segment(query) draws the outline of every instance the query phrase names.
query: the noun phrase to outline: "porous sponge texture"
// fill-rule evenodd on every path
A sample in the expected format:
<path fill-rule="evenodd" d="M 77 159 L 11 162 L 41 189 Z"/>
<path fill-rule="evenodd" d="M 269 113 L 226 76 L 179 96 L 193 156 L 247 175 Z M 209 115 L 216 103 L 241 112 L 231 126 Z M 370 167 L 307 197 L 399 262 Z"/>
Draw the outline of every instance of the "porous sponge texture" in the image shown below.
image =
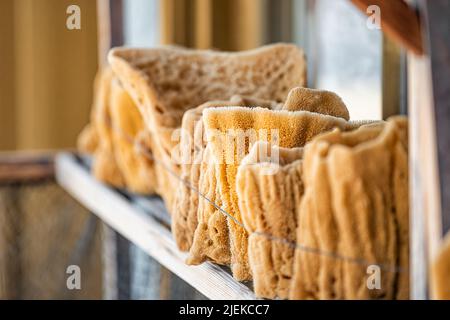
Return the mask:
<path fill-rule="evenodd" d="M 217 171 L 210 147 L 206 146 L 203 156 L 203 160 L 201 164 L 201 173 L 199 181 L 199 192 L 205 197 L 199 197 L 198 214 L 198 223 L 195 230 L 192 246 L 191 246 L 187 263 L 192 265 L 196 265 L 208 260 L 223 265 L 229 265 L 231 261 L 231 257 L 227 219 L 226 215 L 219 209 L 223 207 L 222 198 L 217 179 Z"/>
<path fill-rule="evenodd" d="M 84 133 L 80 138 L 80 144 L 91 145 L 90 150 L 94 155 L 92 170 L 95 177 L 101 181 L 117 187 L 124 187 L 125 183 L 123 175 L 118 166 L 114 156 L 113 135 L 112 123 L 110 109 L 111 84 L 114 77 L 112 70 L 107 68 L 98 73 L 95 81 L 94 90 L 94 104 L 92 109 L 90 129 L 87 129 L 88 134 L 87 139 Z"/>
<path fill-rule="evenodd" d="M 137 193 L 148 194 L 154 193 L 156 188 L 156 180 L 153 161 L 142 154 L 136 146 L 138 142 L 145 145 L 145 140 L 150 139 L 149 133 L 144 126 L 141 114 L 126 91 L 115 77 L 110 67 L 99 71 L 96 78 L 94 90 L 94 101 L 91 113 L 91 121 L 84 129 L 78 139 L 78 147 L 81 152 L 93 155 L 93 162 L 92 171 L 95 177 L 101 181 L 119 188 L 126 188 L 130 191 Z"/>
<path fill-rule="evenodd" d="M 297 245 L 301 248 L 296 251 L 290 299 L 407 299 L 409 290 L 408 273 L 408 213 L 407 126 L 405 118 L 393 118 L 389 122 L 364 126 L 357 130 L 349 132 L 335 130 L 317 137 L 304 148 L 303 181 L 305 189 L 297 222 Z M 381 289 L 370 289 L 367 284 L 369 264 L 378 265 L 381 271 Z"/>
<path fill-rule="evenodd" d="M 198 201 L 197 215 L 198 219 L 195 230 L 188 263 L 193 264 L 198 264 L 208 260 L 222 264 L 230 264 L 229 234 L 227 224 L 227 215 L 217 207 L 222 206 L 221 193 L 216 180 L 222 168 L 221 164 L 216 164 L 214 159 L 208 152 L 200 165 L 192 165 L 190 184 L 194 187 L 198 186 L 200 194 L 206 195 L 207 200 L 203 197 L 198 198 L 198 192 L 179 192 L 180 198 L 184 195 L 189 195 L 184 199 L 190 199 L 193 206 L 180 202 L 178 211 L 183 215 L 183 208 L 192 208 L 190 212 L 186 211 L 186 216 L 195 217 L 196 210 L 195 205 Z M 274 101 L 265 101 L 253 98 L 235 96 L 227 106 L 243 106 L 247 108 L 263 107 L 268 110 L 279 110 L 283 109 L 292 111 L 304 109 L 317 112 L 328 112 L 332 115 L 347 117 L 348 112 L 341 99 L 336 95 L 330 92 L 297 87 L 292 89 L 284 103 L 278 103 Z M 183 237 L 176 237 L 181 244 L 182 248 L 188 248 L 189 236 L 193 233 L 180 224 Z M 207 142 L 203 138 L 202 146 L 196 145 L 197 150 L 204 150 Z M 324 105 L 321 101 L 334 101 L 334 106 L 329 103 Z M 208 107 L 218 107 L 214 103 L 210 103 Z M 185 117 L 192 119 L 188 111 Z M 198 121 L 203 133 L 202 121 Z M 195 172 L 200 168 L 200 176 Z M 196 120 L 200 119 L 197 111 L 197 116 Z M 187 123 L 186 127 L 192 127 Z M 183 118 L 183 128 L 185 123 Z M 188 134 L 191 138 L 193 134 Z M 180 186 L 179 191 L 184 186 Z"/>
<path fill-rule="evenodd" d="M 238 205 L 238 199 L 235 186 L 237 169 L 242 159 L 248 152 L 252 144 L 259 140 L 269 141 L 282 147 L 290 148 L 302 146 L 316 135 L 336 127 L 346 130 L 350 125 L 346 120 L 339 118 L 306 111 L 298 111 L 270 110 L 258 108 L 227 107 L 229 108 L 210 108 L 203 111 L 203 119 L 208 141 L 215 158 L 218 182 L 225 210 L 237 220 L 242 221 Z M 237 280 L 246 280 L 251 279 L 251 272 L 248 265 L 247 246 L 248 233 L 232 219 L 228 219 L 232 259 L 231 264 L 233 274 Z"/>
<path fill-rule="evenodd" d="M 189 257 L 187 261 L 190 264 L 199 264 L 207 260 L 220 264 L 230 264 L 230 254 L 228 228 L 226 215 L 219 209 L 222 205 L 221 195 L 218 186 L 216 176 L 216 166 L 209 148 L 207 147 L 202 118 L 200 117 L 195 131 L 197 136 L 202 135 L 202 139 L 195 139 L 202 142 L 195 145 L 198 153 L 194 152 L 194 159 L 201 159 L 201 164 L 192 164 L 191 171 L 191 183 L 194 187 L 198 187 L 198 192 L 191 190 L 188 194 L 192 206 L 184 206 L 193 209 L 185 214 L 193 220 L 195 216 L 197 219 L 197 224 L 191 224 L 194 228 L 190 230 L 184 228 L 184 233 L 185 237 L 192 237 L 192 244 L 190 247 Z M 257 106 L 269 109 L 278 109 L 282 107 L 281 103 L 248 97 L 235 96 L 228 102 L 221 102 L 222 105 L 238 105 L 252 108 Z M 207 107 L 216 107 L 221 106 L 216 102 L 206 104 Z M 180 213 L 184 212 L 180 205 Z M 202 107 L 202 111 L 206 109 Z"/>
<path fill-rule="evenodd" d="M 248 95 L 260 99 L 272 99 L 276 101 L 284 101 L 291 87 L 304 86 L 306 69 L 303 51 L 295 46 L 286 44 L 279 44 L 239 53 L 228 53 L 200 50 L 193 50 L 171 47 L 162 47 L 150 49 L 133 49 L 121 48 L 113 49 L 109 54 L 109 61 L 114 72 L 134 101 L 142 114 L 146 128 L 151 134 L 152 153 L 155 159 L 157 182 L 157 193 L 163 197 L 169 210 L 173 211 L 176 191 L 179 181 L 178 177 L 181 173 L 180 165 L 174 162 L 172 155 L 179 142 L 174 135 L 181 125 L 183 116 L 186 111 L 209 101 L 230 99 L 234 95 Z"/>
<path fill-rule="evenodd" d="M 154 164 L 153 160 L 148 156 L 142 153 L 141 149 L 136 146 L 139 141 L 141 146 L 145 144 L 145 139 L 151 139 L 149 132 L 145 129 L 141 114 L 128 94 L 118 81 L 114 80 L 112 84 L 110 108 L 110 112 L 112 127 L 112 140 L 115 159 L 124 179 L 125 187 L 130 191 L 142 194 L 150 194 L 155 193 L 156 179 Z"/>
<path fill-rule="evenodd" d="M 203 109 L 213 107 L 235 105 L 250 107 L 259 106 L 269 108 L 278 108 L 281 106 L 274 101 L 269 101 L 248 97 L 234 96 L 228 101 L 211 101 L 201 105 L 199 107 L 186 111 L 183 117 L 180 135 L 181 135 L 179 147 L 180 152 L 177 158 L 180 164 L 180 172 L 182 181 L 179 182 L 174 201 L 174 207 L 172 211 L 172 232 L 180 250 L 185 251 L 189 251 L 194 240 L 194 234 L 198 224 L 199 201 L 207 201 L 204 199 L 199 199 L 198 191 L 200 178 L 204 172 L 201 168 L 202 164 L 203 153 L 206 146 L 206 139 L 204 135 L 202 116 Z M 197 241 L 201 242 L 201 247 L 210 240 L 199 231 Z M 203 252 L 199 254 L 203 257 L 207 257 L 209 253 Z M 191 258 L 192 262 L 202 260 L 199 258 Z M 209 219 L 205 214 L 201 214 L 202 218 Z M 203 204 L 201 210 L 208 205 Z M 199 251 L 193 250 L 193 255 Z"/>
<path fill-rule="evenodd" d="M 84 127 L 82 131 L 79 135 L 77 141 L 77 149 L 82 153 L 90 155 L 93 155 L 98 146 L 99 142 L 97 131 L 95 127 L 91 122 Z"/>
<path fill-rule="evenodd" d="M 314 112 L 333 116 L 349 120 L 349 112 L 341 98 L 336 93 L 324 90 L 306 88 L 298 87 L 299 88 L 294 88 L 290 91 L 282 110 L 292 111 L 296 111 L 300 110 Z"/>
<path fill-rule="evenodd" d="M 123 48 L 113 49 L 109 55 L 109 60 L 113 69 L 139 106 L 145 117 L 146 124 L 161 134 L 156 138 L 165 150 L 170 150 L 174 143 L 170 139 L 171 129 L 180 127 L 184 111 L 198 106 L 208 101 L 229 99 L 234 95 L 242 95 L 269 100 L 284 101 L 291 88 L 304 85 L 306 69 L 303 51 L 293 45 L 285 44 L 276 44 L 249 51 L 234 53 L 229 53 L 199 50 L 192 50 L 169 47 L 165 47 L 150 49 L 129 49 Z"/>
<path fill-rule="evenodd" d="M 248 250 L 250 267 L 253 275 L 253 283 L 256 296 L 271 299 L 278 297 L 284 299 L 288 298 L 291 280 L 293 276 L 293 263 L 295 250 L 292 245 L 296 239 L 297 217 L 299 213 L 299 205 L 303 194 L 302 171 L 302 162 L 303 148 L 282 148 L 260 141 L 254 145 L 239 167 L 236 179 L 236 185 L 239 202 L 239 206 L 243 222 L 250 236 Z M 269 157 L 271 161 L 261 158 L 261 150 Z"/>
<path fill-rule="evenodd" d="M 432 263 L 431 272 L 431 280 L 432 298 L 442 300 L 450 300 L 450 232 L 448 232 L 443 241 L 436 257 Z"/>

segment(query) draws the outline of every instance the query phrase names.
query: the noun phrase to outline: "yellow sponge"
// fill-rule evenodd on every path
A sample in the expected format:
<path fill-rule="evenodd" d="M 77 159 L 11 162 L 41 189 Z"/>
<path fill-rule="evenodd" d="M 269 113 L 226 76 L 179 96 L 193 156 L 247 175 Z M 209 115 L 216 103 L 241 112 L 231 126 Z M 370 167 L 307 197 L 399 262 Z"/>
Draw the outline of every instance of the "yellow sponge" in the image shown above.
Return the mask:
<path fill-rule="evenodd" d="M 364 126 L 352 132 L 343 132 L 337 129 L 319 136 L 306 145 L 304 153 L 303 182 L 305 189 L 297 222 L 297 243 L 299 248 L 296 252 L 290 298 L 295 299 L 395 299 L 405 299 L 409 298 L 408 249 L 408 171 L 407 148 L 407 125 L 405 117 L 391 118 L 388 123 L 381 123 Z M 374 281 L 370 287 L 367 282 L 372 274 L 381 281 L 379 289 Z"/>

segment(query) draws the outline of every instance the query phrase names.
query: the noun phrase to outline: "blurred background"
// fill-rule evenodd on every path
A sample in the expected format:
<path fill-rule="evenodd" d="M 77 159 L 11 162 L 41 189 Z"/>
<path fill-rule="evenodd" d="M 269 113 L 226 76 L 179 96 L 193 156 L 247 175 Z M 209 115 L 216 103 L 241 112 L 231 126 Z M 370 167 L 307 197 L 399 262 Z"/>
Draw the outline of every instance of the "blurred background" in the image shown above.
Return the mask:
<path fill-rule="evenodd" d="M 404 53 L 377 29 L 369 29 L 366 24 L 367 17 L 346 0 L 40 0 L 0 0 L 0 173 L 0 298 L 139 298 L 203 298 L 198 293 L 100 222 L 67 195 L 54 181 L 52 165 L 54 151 L 74 148 L 77 136 L 89 119 L 93 90 L 93 81 L 98 68 L 104 63 L 107 50 L 112 46 L 122 45 L 143 47 L 164 44 L 175 44 L 195 48 L 235 51 L 249 49 L 273 42 L 292 42 L 304 48 L 308 61 L 308 86 L 336 91 L 347 105 L 353 119 L 380 119 L 395 113 L 405 112 L 404 79 Z M 81 265 L 83 270 L 82 291 L 69 291 L 66 286 L 66 267 L 71 264 Z M 81 10 L 81 30 L 70 30 L 66 28 L 67 7 L 76 4 Z"/>
<path fill-rule="evenodd" d="M 235 51 L 254 48 L 264 44 L 282 41 L 295 43 L 304 48 L 308 56 L 309 66 L 309 86 L 332 90 L 341 95 L 349 107 L 354 118 L 380 118 L 381 112 L 383 61 L 383 38 L 381 30 L 367 29 L 366 17 L 347 0 L 118 0 L 113 2 L 118 8 L 123 29 L 113 45 L 150 46 L 161 44 L 176 44 L 196 48 L 210 48 Z M 97 31 L 99 21 L 97 2 L 90 0 L 1 0 L 0 5 L 0 40 L 2 44 L 0 55 L 0 149 L 4 150 L 44 148 L 48 149 L 74 147 L 77 135 L 88 120 L 92 96 L 92 82 L 98 66 L 99 42 L 102 38 Z M 73 3 L 81 8 L 81 30 L 67 30 L 66 25 L 66 8 Z"/>

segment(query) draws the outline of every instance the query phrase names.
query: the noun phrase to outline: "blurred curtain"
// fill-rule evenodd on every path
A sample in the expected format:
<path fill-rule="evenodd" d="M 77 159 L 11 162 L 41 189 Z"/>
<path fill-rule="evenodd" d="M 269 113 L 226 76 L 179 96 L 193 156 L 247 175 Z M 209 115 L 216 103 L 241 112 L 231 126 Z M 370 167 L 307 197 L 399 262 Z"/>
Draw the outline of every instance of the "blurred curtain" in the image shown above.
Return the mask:
<path fill-rule="evenodd" d="M 92 84 L 97 66 L 97 45 L 96 0 L 0 0 L 0 40 L 2 44 L 0 55 L 0 150 L 11 149 L 64 148 L 74 146 L 78 134 L 88 119 L 92 96 Z M 67 9 L 68 5 L 78 5 L 81 10 L 81 30 L 70 30 L 66 29 Z"/>
<path fill-rule="evenodd" d="M 162 44 L 176 44 L 196 48 L 209 48 L 233 51 L 251 49 L 267 43 L 282 41 L 292 41 L 292 0 L 163 0 L 161 4 L 161 14 Z"/>
<path fill-rule="evenodd" d="M 2 0 L 0 3 L 0 43 L 2 43 L 2 47 L 0 51 L 0 135 L 0 149 L 11 149 L 15 147 L 14 120 L 14 52 L 13 48 L 14 44 L 13 29 L 13 18 L 12 14 L 14 5 L 14 0 Z"/>

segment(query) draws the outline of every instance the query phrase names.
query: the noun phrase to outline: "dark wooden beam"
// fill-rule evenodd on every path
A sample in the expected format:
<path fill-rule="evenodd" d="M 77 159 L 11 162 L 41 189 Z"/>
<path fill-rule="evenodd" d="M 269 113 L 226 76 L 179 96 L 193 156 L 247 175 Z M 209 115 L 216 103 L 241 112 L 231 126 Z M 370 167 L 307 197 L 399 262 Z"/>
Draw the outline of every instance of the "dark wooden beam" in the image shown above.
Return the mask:
<path fill-rule="evenodd" d="M 416 13 L 407 3 L 402 0 L 352 0 L 350 1 L 364 13 L 367 14 L 367 8 L 372 5 L 376 5 L 380 7 L 381 13 L 381 26 L 383 30 L 387 35 L 407 48 L 417 54 L 423 54 L 423 44 L 419 19 Z"/>
<path fill-rule="evenodd" d="M 54 152 L 13 152 L 9 153 L 0 153 L 0 185 L 19 183 L 25 183 L 36 182 L 44 180 L 53 179 L 54 177 Z"/>

